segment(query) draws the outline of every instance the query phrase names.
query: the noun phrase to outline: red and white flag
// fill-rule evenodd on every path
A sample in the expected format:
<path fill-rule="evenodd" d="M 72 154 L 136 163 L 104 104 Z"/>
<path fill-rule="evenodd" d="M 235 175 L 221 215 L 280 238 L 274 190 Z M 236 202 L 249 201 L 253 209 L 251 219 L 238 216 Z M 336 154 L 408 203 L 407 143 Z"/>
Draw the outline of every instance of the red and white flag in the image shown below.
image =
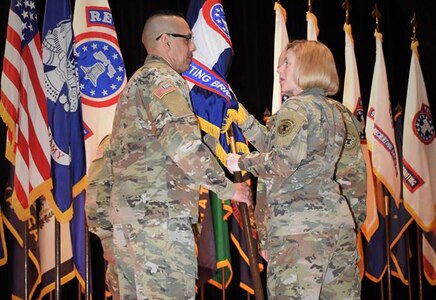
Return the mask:
<path fill-rule="evenodd" d="M 406 102 L 403 136 L 403 194 L 406 208 L 424 231 L 431 231 L 436 225 L 435 209 L 436 205 L 436 150 L 435 129 L 429 102 L 423 77 L 419 62 L 417 50 L 417 42 L 412 43 L 412 53 Z"/>
<path fill-rule="evenodd" d="M 391 107 L 385 63 L 382 45 L 382 34 L 378 32 L 375 33 L 376 41 L 376 59 L 373 77 L 366 123 L 366 136 L 368 145 L 371 155 L 373 171 L 376 176 L 389 192 L 398 204 L 400 200 L 401 188 L 401 175 L 399 169 L 398 152 L 397 152 Z"/>
<path fill-rule="evenodd" d="M 411 48 L 412 53 L 406 102 L 403 135 L 403 192 L 405 207 L 424 231 L 422 238 L 423 264 L 425 276 L 430 284 L 436 285 L 436 219 L 435 215 L 436 209 L 436 150 L 435 129 L 430 106 L 427 95 L 425 84 L 420 65 L 418 55 L 418 42 L 412 42 Z"/>
<path fill-rule="evenodd" d="M 345 23 L 343 28 L 345 33 L 345 71 L 343 97 L 342 103 L 356 116 L 360 123 L 360 137 L 362 150 L 365 158 L 367 170 L 367 194 L 366 198 L 367 210 L 367 216 L 363 225 L 362 226 L 362 231 L 368 241 L 369 241 L 379 225 L 376 201 L 376 188 L 373 173 L 371 160 L 368 151 L 367 143 L 365 135 L 365 123 L 362 104 L 359 78 L 354 48 L 354 42 L 352 34 L 352 29 L 350 24 Z"/>
<path fill-rule="evenodd" d="M 345 75 L 344 80 L 343 103 L 354 115 L 360 121 L 360 138 L 362 151 L 366 162 L 367 172 L 367 185 L 368 185 L 366 197 L 367 211 L 367 216 L 362 227 L 362 232 L 369 234 L 366 237 L 368 241 L 377 228 L 379 223 L 376 204 L 375 191 L 371 162 L 369 157 L 364 130 L 365 125 L 362 104 L 359 79 L 354 49 L 354 42 L 352 34 L 352 28 L 350 24 L 345 23 L 343 28 L 345 33 Z M 360 274 L 361 279 L 364 274 L 363 248 L 361 232 L 359 230 L 357 238 L 357 245 L 360 255 L 358 263 Z"/>
<path fill-rule="evenodd" d="M 119 97 L 126 84 L 126 72 L 116 33 L 111 11 L 107 0 L 76 0 L 75 5 L 73 25 L 78 56 L 78 67 L 85 134 L 85 141 L 87 170 L 94 157 L 98 146 L 104 137 L 112 132 L 112 124 L 116 106 Z"/>
<path fill-rule="evenodd" d="M 25 221 L 30 215 L 29 207 L 41 196 L 45 196 L 48 200 L 51 196 L 52 182 L 50 172 L 50 149 L 46 98 L 43 86 L 44 74 L 42 60 L 41 40 L 38 26 L 34 1 L 27 1 L 13 0 L 10 7 L 1 81 L 1 91 L 0 114 L 7 127 L 7 134 L 6 157 L 15 168 L 14 177 L 14 188 L 12 196 L 12 205 L 19 219 Z"/>
<path fill-rule="evenodd" d="M 279 80 L 279 75 L 277 71 L 279 58 L 281 53 L 285 48 L 289 41 L 286 25 L 286 21 L 287 17 L 286 11 L 279 2 L 275 2 L 274 9 L 276 13 L 275 22 L 274 50 L 273 72 L 274 76 L 273 85 L 272 110 L 272 115 L 280 108 L 282 100 L 281 91 Z"/>

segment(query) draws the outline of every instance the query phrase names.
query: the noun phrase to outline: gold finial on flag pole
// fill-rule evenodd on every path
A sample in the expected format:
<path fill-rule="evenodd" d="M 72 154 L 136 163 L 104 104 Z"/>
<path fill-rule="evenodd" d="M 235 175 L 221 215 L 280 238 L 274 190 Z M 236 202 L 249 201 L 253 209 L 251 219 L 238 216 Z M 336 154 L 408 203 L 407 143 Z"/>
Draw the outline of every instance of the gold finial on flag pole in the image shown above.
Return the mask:
<path fill-rule="evenodd" d="M 345 0 L 342 5 L 342 8 L 345 9 L 345 13 L 346 13 L 345 17 L 345 21 L 347 25 L 350 23 L 349 20 L 350 10 L 352 9 L 351 2 L 350 4 L 349 0 Z"/>
<path fill-rule="evenodd" d="M 417 26 L 416 14 L 414 13 L 411 21 L 412 31 L 412 36 L 411 38 L 413 42 L 416 42 L 417 41 L 417 37 L 416 32 L 418 25 Z"/>
<path fill-rule="evenodd" d="M 373 18 L 375 18 L 376 22 L 376 32 L 380 32 L 379 24 L 379 20 L 382 16 L 381 13 L 378 8 L 377 3 L 375 3 L 375 7 L 371 14 L 372 14 Z"/>

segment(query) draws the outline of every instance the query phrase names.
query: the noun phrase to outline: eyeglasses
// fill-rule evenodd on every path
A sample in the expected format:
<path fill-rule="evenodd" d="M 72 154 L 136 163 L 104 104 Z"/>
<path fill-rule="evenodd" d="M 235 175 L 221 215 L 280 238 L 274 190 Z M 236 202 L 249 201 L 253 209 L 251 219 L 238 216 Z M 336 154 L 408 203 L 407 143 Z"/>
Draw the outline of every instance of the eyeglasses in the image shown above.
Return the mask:
<path fill-rule="evenodd" d="M 155 40 L 158 40 L 163 36 L 161 35 L 166 34 L 174 37 L 183 38 L 187 40 L 188 42 L 193 40 L 193 36 L 192 34 L 182 35 L 184 34 L 170 33 L 163 33 L 161 34 L 157 37 L 156 38 Z"/>

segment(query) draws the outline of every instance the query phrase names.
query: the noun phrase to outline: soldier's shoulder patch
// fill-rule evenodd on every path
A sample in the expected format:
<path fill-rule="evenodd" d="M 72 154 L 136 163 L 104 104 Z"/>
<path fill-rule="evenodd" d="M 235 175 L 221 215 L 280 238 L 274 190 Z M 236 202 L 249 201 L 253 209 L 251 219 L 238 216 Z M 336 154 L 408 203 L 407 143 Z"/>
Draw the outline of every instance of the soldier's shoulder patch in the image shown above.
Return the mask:
<path fill-rule="evenodd" d="M 304 121 L 305 117 L 298 112 L 292 111 L 288 111 L 285 115 L 281 116 L 281 117 L 277 122 L 276 128 L 276 132 L 278 136 L 283 137 L 291 134 L 295 131 L 298 130 L 301 125 Z"/>
<path fill-rule="evenodd" d="M 159 85 L 159 87 L 152 93 L 159 99 L 161 99 L 166 95 L 176 90 L 177 88 L 173 82 L 168 80 L 163 82 Z"/>
<path fill-rule="evenodd" d="M 282 119 L 284 120 L 280 120 L 278 125 L 277 128 L 277 132 L 278 136 L 285 136 L 291 133 L 295 127 L 296 123 L 296 121 L 291 119 Z"/>
<path fill-rule="evenodd" d="M 347 150 L 352 150 L 356 148 L 359 144 L 359 133 L 353 121 L 349 119 L 346 119 L 345 122 L 347 135 L 346 136 L 344 147 Z"/>
<path fill-rule="evenodd" d="M 298 134 L 305 121 L 305 117 L 299 113 L 294 111 L 290 111 L 280 116 L 276 123 L 275 128 L 276 141 L 277 145 L 289 145 L 294 139 Z"/>

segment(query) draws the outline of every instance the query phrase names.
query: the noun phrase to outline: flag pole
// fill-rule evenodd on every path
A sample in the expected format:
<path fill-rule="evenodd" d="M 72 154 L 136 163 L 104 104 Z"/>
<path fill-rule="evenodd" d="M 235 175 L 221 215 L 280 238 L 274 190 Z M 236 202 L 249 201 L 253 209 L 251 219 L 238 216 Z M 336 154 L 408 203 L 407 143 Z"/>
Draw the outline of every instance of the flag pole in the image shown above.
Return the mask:
<path fill-rule="evenodd" d="M 408 279 L 408 299 L 410 300 L 414 299 L 412 297 L 412 290 L 411 273 L 410 258 L 409 260 L 410 247 L 409 243 L 410 241 L 409 236 L 409 232 L 407 229 L 405 233 L 406 245 L 405 244 L 406 249 L 406 260 L 407 264 L 406 264 L 408 272 L 407 281 Z"/>
<path fill-rule="evenodd" d="M 28 300 L 29 299 L 28 290 L 28 275 L 29 277 L 28 270 L 28 231 L 27 220 L 24 221 L 23 239 L 24 267 L 24 300 Z"/>
<path fill-rule="evenodd" d="M 391 273 L 390 275 L 391 270 L 390 265 L 391 262 L 390 257 L 390 244 L 389 239 L 390 235 L 389 220 L 388 218 L 390 213 L 390 207 L 389 203 L 388 194 L 384 185 L 383 186 L 383 190 L 385 209 L 385 236 L 386 256 L 387 278 L 388 300 L 392 300 L 391 277 Z M 379 23 L 381 17 L 382 17 L 381 13 L 378 8 L 377 3 L 375 3 L 375 7 L 371 14 L 374 19 L 376 24 L 376 29 L 375 27 L 376 32 L 380 32 Z M 383 279 L 382 282 L 382 294 L 383 292 Z"/>
<path fill-rule="evenodd" d="M 386 273 L 387 278 L 388 298 L 388 300 L 392 300 L 392 289 L 391 276 L 391 272 L 390 245 L 390 226 L 389 222 L 390 214 L 390 203 L 388 193 L 385 187 L 383 185 L 383 190 L 385 202 L 385 219 L 386 217 L 385 226 L 385 233 L 386 251 L 386 255 L 387 275 Z"/>
<path fill-rule="evenodd" d="M 417 249 L 418 271 L 418 282 L 419 296 L 419 300 L 423 300 L 423 284 L 422 275 L 423 271 L 422 264 L 422 231 L 419 225 L 415 222 L 416 226 L 417 242 Z M 417 37 L 416 33 L 417 25 L 416 16 L 414 12 L 411 22 L 412 30 L 412 36 L 411 38 L 413 42 L 417 41 Z M 410 277 L 410 267 L 409 269 L 409 279 Z M 409 282 L 409 286 L 411 286 L 411 282 Z M 408 248 L 410 247 L 408 243 L 407 244 Z M 409 291 L 409 294 L 411 294 L 411 291 Z"/>
<path fill-rule="evenodd" d="M 222 300 L 226 300 L 226 289 L 225 284 L 226 280 L 225 275 L 225 268 L 224 265 L 221 269 L 221 274 L 222 286 L 221 291 L 222 289 Z"/>
<path fill-rule="evenodd" d="M 408 300 L 412 300 L 412 281 L 410 261 L 409 257 L 410 249 L 410 241 L 409 230 L 404 233 L 405 235 L 406 243 L 406 247 L 408 278 Z M 423 295 L 422 288 L 422 267 L 421 263 L 422 259 L 421 255 L 422 255 L 420 247 L 420 241 L 417 235 L 418 247 L 418 263 L 419 293 L 419 299 L 422 300 Z M 414 11 L 413 17 L 410 22 L 412 29 L 412 34 L 411 38 L 412 42 L 417 42 L 417 34 L 416 36 L 417 26 L 416 15 Z M 419 234 L 419 229 L 417 229 L 417 233 Z"/>
<path fill-rule="evenodd" d="M 60 239 L 60 225 L 59 221 L 55 218 L 55 277 L 56 275 L 55 282 L 55 300 L 60 300 L 61 298 L 61 292 L 60 271 L 61 254 Z"/>
<path fill-rule="evenodd" d="M 91 275 L 90 277 L 91 270 L 90 266 L 91 262 L 90 253 L 90 235 L 88 226 L 85 223 L 85 233 L 84 237 L 85 241 L 84 240 L 85 254 L 85 299 L 88 300 L 91 298 Z M 105 273 L 104 276 L 105 278 Z"/>
<path fill-rule="evenodd" d="M 422 261 L 423 257 L 422 256 L 422 231 L 419 225 L 417 224 L 416 223 L 417 247 L 417 252 L 418 268 L 419 296 L 419 300 L 423 300 L 423 285 L 422 272 L 423 274 Z"/>
<path fill-rule="evenodd" d="M 352 7 L 349 1 L 350 0 L 345 0 L 342 5 L 342 7 L 345 11 L 345 21 L 348 26 L 350 23 L 349 21 L 350 11 Z"/>
<path fill-rule="evenodd" d="M 253 282 L 254 291 L 254 295 L 256 300 L 264 300 L 264 295 L 260 275 L 258 267 L 258 247 L 253 238 L 251 233 L 250 216 L 249 209 L 247 204 L 238 202 L 237 204 L 239 209 L 242 223 L 243 231 L 248 244 L 248 255 L 250 266 L 250 271 Z M 230 141 L 231 153 L 237 153 L 236 149 L 236 145 L 232 126 L 230 126 L 228 132 L 227 131 Z M 239 170 L 239 172 L 234 172 L 234 178 L 235 182 L 243 182 L 242 174 Z"/>

